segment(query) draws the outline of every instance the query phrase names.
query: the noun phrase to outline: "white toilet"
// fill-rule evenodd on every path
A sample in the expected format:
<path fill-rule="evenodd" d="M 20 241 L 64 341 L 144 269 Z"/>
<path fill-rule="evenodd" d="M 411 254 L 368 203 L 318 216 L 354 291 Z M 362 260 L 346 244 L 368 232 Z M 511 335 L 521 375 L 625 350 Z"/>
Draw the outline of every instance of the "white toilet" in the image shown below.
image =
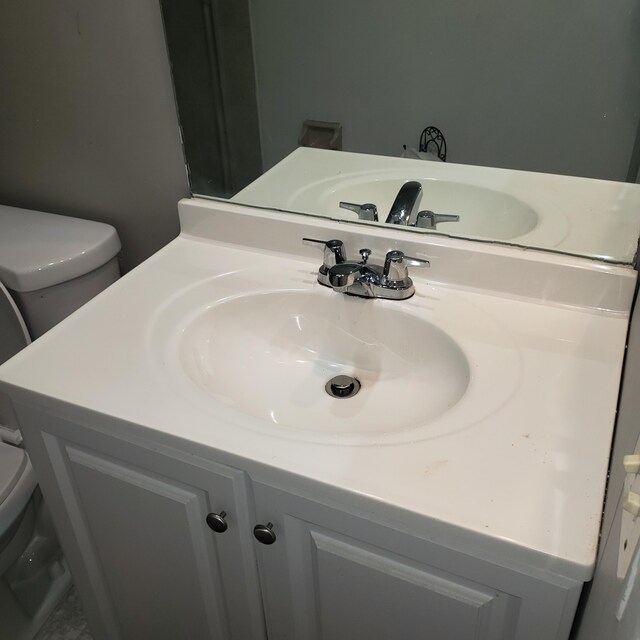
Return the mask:
<path fill-rule="evenodd" d="M 113 282 L 119 277 L 117 254 L 121 247 L 115 228 L 105 224 L 0 205 L 0 365 Z M 61 553 L 52 523 L 41 496 L 27 452 L 21 447 L 22 439 L 10 403 L 0 393 L 0 640 L 27 640 L 32 638 L 70 586 L 71 578 Z"/>

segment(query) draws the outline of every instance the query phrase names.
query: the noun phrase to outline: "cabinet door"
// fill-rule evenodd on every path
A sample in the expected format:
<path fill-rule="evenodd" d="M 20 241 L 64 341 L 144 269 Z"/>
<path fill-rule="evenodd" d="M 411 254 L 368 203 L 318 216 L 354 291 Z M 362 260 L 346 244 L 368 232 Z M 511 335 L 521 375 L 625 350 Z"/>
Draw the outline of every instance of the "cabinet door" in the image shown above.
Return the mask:
<path fill-rule="evenodd" d="M 170 457 L 120 443 L 121 452 L 116 458 L 103 453 L 106 442 L 101 443 L 100 452 L 47 435 L 43 435 L 50 457 L 58 457 L 63 464 L 56 465 L 57 482 L 66 486 L 65 503 L 77 538 L 80 542 L 83 565 L 93 583 L 92 592 L 84 597 L 106 599 L 101 605 L 109 628 L 100 633 L 111 640 L 116 637 L 125 640 L 174 640 L 181 638 L 192 640 L 244 640 L 265 637 L 254 553 L 248 533 L 250 524 L 245 473 L 195 456 L 181 461 L 174 452 Z M 225 511 L 228 530 L 217 534 L 206 525 L 207 513 Z"/>
<path fill-rule="evenodd" d="M 485 563 L 354 516 L 264 485 L 254 485 L 254 496 L 258 518 L 272 522 L 277 541 L 268 546 L 256 543 L 269 638 L 276 640 L 389 640 L 420 638 L 424 640 L 536 640 L 557 639 L 567 600 L 565 591 L 554 586 L 536 583 L 529 600 L 527 581 L 521 576 L 513 578 L 506 570 L 481 569 Z"/>

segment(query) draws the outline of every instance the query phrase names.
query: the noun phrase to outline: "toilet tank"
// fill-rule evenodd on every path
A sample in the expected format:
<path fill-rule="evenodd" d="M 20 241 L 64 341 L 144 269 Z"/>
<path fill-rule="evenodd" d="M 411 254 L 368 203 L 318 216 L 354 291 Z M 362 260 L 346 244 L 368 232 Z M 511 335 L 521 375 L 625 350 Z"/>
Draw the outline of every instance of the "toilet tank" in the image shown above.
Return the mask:
<path fill-rule="evenodd" d="M 23 316 L 32 338 L 37 338 L 116 280 L 120 275 L 117 257 L 121 244 L 116 230 L 110 225 L 93 221 L 0 205 L 0 280 L 10 292 Z"/>

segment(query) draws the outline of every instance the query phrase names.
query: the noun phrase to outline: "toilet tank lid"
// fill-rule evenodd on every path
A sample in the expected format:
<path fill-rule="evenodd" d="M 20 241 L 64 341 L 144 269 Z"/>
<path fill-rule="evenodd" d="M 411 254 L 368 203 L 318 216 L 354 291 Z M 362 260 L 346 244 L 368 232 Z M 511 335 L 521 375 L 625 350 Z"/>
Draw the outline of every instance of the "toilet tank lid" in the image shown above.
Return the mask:
<path fill-rule="evenodd" d="M 83 219 L 0 205 L 0 279 L 8 288 L 21 292 L 28 292 L 59 284 L 85 274 L 105 264 L 119 252 L 121 246 L 117 232 L 111 225 Z"/>
<path fill-rule="evenodd" d="M 0 442 L 0 506 L 16 485 L 27 464 L 27 458 L 23 449 Z"/>

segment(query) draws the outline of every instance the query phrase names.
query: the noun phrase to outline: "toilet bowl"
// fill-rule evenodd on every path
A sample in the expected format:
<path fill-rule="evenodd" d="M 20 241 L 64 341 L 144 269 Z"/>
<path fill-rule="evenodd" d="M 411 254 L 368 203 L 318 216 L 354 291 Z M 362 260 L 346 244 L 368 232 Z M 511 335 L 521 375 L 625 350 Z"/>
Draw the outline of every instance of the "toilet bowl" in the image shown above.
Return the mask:
<path fill-rule="evenodd" d="M 119 276 L 117 256 L 121 243 L 114 228 L 105 224 L 0 205 L 0 365 L 116 280 Z M 41 495 L 28 453 L 23 447 L 18 422 L 8 399 L 0 393 L 0 640 L 31 640 L 71 584 L 71 578 L 58 543 L 54 528 Z"/>

